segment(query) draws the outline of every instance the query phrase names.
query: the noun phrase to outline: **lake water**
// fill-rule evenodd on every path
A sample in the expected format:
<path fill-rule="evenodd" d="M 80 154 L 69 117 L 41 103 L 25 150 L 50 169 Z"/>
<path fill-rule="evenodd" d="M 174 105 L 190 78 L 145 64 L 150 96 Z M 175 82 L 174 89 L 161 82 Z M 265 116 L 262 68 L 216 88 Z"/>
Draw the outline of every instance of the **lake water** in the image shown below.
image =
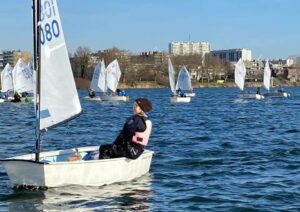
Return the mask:
<path fill-rule="evenodd" d="M 39 191 L 14 190 L 10 187 L 8 178 L 2 165 L 0 165 L 0 211 L 149 211 L 300 211 L 300 88 L 285 88 L 293 94 L 290 98 L 278 99 L 243 101 L 237 100 L 238 88 L 223 88 L 195 89 L 196 94 L 191 103 L 172 105 L 169 100 L 170 89 L 130 89 L 126 92 L 132 97 L 129 103 L 107 104 L 85 100 L 86 91 L 79 91 L 84 112 L 80 117 L 64 125 L 51 130 L 44 135 L 42 145 L 43 151 L 93 145 L 99 145 L 113 141 L 121 129 L 126 118 L 132 114 L 132 105 L 135 98 L 146 97 L 152 100 L 154 109 L 149 115 L 153 123 L 153 130 L 148 148 L 155 151 L 149 174 L 130 182 L 121 183 L 98 187 L 78 187 L 70 186 Z M 32 104 L 7 104 L 0 104 L 0 158 L 4 158 L 34 152 L 34 113 Z"/>

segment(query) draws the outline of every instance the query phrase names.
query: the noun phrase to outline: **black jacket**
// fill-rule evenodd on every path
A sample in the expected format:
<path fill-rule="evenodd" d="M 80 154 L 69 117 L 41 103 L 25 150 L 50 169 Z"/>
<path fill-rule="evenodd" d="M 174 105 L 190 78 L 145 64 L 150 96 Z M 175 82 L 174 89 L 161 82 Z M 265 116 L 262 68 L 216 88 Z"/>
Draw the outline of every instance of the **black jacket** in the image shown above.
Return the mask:
<path fill-rule="evenodd" d="M 145 120 L 146 122 L 146 117 L 141 116 L 137 115 L 133 115 L 127 119 L 125 124 L 124 125 L 122 130 L 116 139 L 114 143 L 116 144 L 120 144 L 126 142 L 130 142 L 135 134 L 135 132 L 144 132 L 146 129 L 146 125 Z"/>

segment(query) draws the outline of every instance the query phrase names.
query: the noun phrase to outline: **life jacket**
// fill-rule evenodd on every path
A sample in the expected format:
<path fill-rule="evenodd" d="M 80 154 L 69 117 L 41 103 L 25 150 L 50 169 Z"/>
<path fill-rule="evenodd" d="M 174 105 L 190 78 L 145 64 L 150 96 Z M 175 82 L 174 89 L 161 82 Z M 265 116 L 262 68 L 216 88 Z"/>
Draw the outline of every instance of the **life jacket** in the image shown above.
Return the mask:
<path fill-rule="evenodd" d="M 146 130 L 143 132 L 136 132 L 132 139 L 132 142 L 139 144 L 143 146 L 146 146 L 148 143 L 149 138 L 151 133 L 152 127 L 152 122 L 149 120 L 147 120 L 145 121 L 146 125 Z"/>

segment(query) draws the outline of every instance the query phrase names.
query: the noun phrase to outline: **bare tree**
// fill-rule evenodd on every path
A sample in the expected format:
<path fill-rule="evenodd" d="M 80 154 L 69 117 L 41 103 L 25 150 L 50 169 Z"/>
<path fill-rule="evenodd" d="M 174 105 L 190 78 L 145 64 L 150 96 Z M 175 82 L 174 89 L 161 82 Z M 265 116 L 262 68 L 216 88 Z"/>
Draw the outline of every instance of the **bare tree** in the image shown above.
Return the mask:
<path fill-rule="evenodd" d="M 74 52 L 73 61 L 73 67 L 75 71 L 76 74 L 74 74 L 78 77 L 84 78 L 87 77 L 87 73 L 86 73 L 88 69 L 89 61 L 91 54 L 91 50 L 87 47 L 78 47 L 75 53 Z"/>

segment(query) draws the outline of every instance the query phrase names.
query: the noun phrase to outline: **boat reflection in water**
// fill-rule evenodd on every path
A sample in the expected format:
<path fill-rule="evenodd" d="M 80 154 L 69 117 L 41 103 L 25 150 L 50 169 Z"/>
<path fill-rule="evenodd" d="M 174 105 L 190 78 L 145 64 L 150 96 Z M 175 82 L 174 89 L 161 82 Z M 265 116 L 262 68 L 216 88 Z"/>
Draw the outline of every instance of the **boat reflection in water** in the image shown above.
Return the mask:
<path fill-rule="evenodd" d="M 151 178 L 150 174 L 147 174 L 133 181 L 113 184 L 99 187 L 94 187 L 72 186 L 53 188 L 46 190 L 33 191 L 23 190 L 16 190 L 11 194 L 2 197 L 1 199 L 8 203 L 9 211 L 66 211 L 74 210 L 75 211 L 132 211 L 150 211 L 150 206 L 149 199 L 153 194 L 151 190 Z"/>

